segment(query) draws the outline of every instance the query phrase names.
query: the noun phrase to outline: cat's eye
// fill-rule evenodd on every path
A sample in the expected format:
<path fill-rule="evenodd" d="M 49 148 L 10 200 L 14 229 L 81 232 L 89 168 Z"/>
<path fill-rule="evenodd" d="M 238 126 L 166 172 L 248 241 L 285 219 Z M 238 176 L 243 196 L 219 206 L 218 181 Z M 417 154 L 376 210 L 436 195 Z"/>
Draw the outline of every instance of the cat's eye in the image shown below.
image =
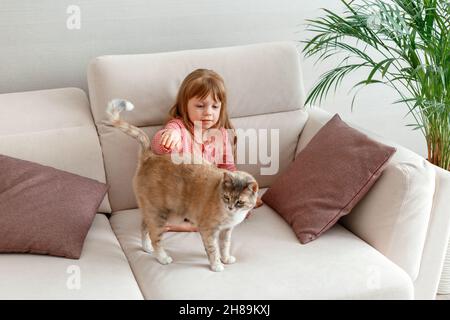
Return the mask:
<path fill-rule="evenodd" d="M 230 198 L 228 196 L 224 196 L 224 200 L 227 202 L 229 202 Z"/>
<path fill-rule="evenodd" d="M 244 204 L 244 202 L 239 200 L 236 204 L 237 207 L 242 207 Z"/>

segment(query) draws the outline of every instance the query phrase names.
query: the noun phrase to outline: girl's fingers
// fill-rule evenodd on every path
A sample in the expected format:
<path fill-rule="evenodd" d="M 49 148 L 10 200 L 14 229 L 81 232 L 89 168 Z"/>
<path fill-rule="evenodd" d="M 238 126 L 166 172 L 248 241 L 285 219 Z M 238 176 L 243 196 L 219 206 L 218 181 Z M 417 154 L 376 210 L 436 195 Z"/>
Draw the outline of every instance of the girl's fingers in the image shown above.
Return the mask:
<path fill-rule="evenodd" d="M 175 138 L 173 142 L 172 148 L 173 147 L 174 148 L 178 146 L 180 142 L 180 139 Z"/>
<path fill-rule="evenodd" d="M 162 144 L 166 144 L 168 140 L 169 139 L 171 138 L 171 134 L 170 131 L 165 131 L 162 135 L 161 145 Z"/>
<path fill-rule="evenodd" d="M 164 146 L 166 142 L 167 138 L 167 135 L 164 133 L 163 133 L 160 144 Z"/>
<path fill-rule="evenodd" d="M 167 149 L 169 146 L 171 141 L 171 137 L 169 136 L 167 136 L 164 142 L 164 145 Z"/>
<path fill-rule="evenodd" d="M 176 137 L 171 137 L 171 143 L 170 148 L 174 148 L 178 145 L 180 140 Z"/>
<path fill-rule="evenodd" d="M 166 148 L 169 149 L 176 147 L 178 144 L 180 139 L 179 138 L 177 135 L 172 133 L 173 132 L 167 132 L 167 131 L 163 133 L 162 136 L 160 144 Z"/>
<path fill-rule="evenodd" d="M 173 144 L 173 140 L 170 140 L 170 141 L 167 146 L 168 149 L 172 149 Z"/>

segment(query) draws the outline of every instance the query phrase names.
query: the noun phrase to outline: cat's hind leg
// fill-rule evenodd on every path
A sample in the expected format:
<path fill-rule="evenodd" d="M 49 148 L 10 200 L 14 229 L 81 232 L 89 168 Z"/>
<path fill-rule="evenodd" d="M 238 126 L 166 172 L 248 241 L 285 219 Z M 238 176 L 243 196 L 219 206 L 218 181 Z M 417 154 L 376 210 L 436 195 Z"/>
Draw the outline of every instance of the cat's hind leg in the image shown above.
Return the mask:
<path fill-rule="evenodd" d="M 160 263 L 165 265 L 170 264 L 173 260 L 167 253 L 163 247 L 161 242 L 163 233 L 165 232 L 165 225 L 167 221 L 167 213 L 163 212 L 151 212 L 153 213 L 147 216 L 147 228 L 150 239 L 153 246 L 153 253 L 155 257 Z"/>
<path fill-rule="evenodd" d="M 141 235 L 142 247 L 144 251 L 151 254 L 154 250 L 149 236 L 148 228 L 144 220 L 143 219 L 141 226 Z"/>

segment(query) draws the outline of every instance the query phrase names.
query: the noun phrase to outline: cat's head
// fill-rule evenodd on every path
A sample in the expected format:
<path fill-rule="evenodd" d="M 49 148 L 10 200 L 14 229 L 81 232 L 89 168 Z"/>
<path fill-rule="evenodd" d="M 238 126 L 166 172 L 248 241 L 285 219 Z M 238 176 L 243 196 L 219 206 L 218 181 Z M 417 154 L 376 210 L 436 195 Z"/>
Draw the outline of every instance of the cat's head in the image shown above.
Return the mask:
<path fill-rule="evenodd" d="M 228 171 L 223 173 L 222 188 L 222 200 L 227 210 L 232 213 L 243 210 L 251 210 L 256 204 L 258 189 L 259 189 L 257 181 L 248 173 L 240 171 L 230 172 Z"/>

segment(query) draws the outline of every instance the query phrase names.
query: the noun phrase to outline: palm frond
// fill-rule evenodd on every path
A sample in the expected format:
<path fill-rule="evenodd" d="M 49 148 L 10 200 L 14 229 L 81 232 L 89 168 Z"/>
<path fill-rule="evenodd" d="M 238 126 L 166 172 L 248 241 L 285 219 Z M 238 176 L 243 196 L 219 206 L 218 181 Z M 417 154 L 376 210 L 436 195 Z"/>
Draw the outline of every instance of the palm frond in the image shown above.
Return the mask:
<path fill-rule="evenodd" d="M 429 159 L 450 170 L 450 15 L 450 4 L 443 0 L 369 0 L 351 1 L 341 0 L 345 8 L 344 14 L 338 14 L 323 8 L 324 15 L 316 19 L 307 20 L 309 30 L 315 33 L 312 39 L 305 41 L 303 52 L 306 57 L 316 57 L 318 62 L 339 55 L 345 56 L 335 68 L 323 74 L 308 94 L 306 104 L 321 103 L 333 88 L 335 92 L 346 76 L 356 70 L 360 69 L 367 70 L 367 76 L 356 83 L 352 88 L 361 88 L 372 84 L 383 83 L 396 90 L 401 99 L 395 102 L 408 105 L 409 114 L 413 115 L 416 122 L 410 126 L 417 130 L 421 129 L 426 138 L 429 149 Z M 367 48 L 374 52 L 380 59 L 368 53 Z M 440 150 L 439 156 L 434 155 L 433 150 Z M 442 150 L 448 150 L 446 155 L 441 154 Z M 352 109 L 357 94 L 352 99 Z"/>

